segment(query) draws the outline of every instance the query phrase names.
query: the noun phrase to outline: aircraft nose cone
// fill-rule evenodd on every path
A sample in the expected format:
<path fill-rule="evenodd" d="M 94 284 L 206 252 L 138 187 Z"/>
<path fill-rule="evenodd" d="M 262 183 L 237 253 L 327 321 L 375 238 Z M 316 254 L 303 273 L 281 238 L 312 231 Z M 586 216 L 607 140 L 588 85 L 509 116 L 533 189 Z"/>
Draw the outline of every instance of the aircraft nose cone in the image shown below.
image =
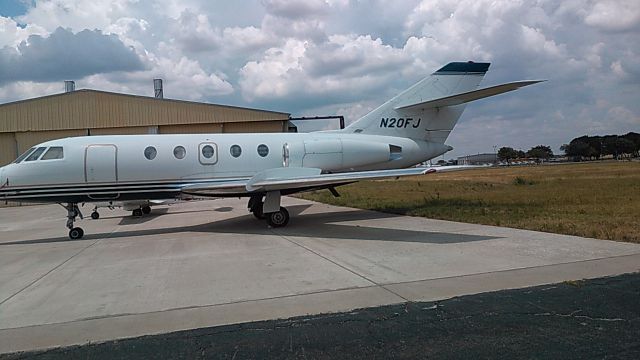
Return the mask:
<path fill-rule="evenodd" d="M 7 183 L 7 180 L 4 175 L 5 169 L 4 167 L 0 167 L 0 187 L 4 187 Z"/>

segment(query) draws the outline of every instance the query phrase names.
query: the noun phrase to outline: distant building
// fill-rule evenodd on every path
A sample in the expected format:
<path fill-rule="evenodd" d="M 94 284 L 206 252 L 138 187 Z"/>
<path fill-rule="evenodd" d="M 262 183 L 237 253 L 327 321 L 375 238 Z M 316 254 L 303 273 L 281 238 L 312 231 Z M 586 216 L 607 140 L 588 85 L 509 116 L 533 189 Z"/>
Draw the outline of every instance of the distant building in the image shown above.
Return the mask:
<path fill-rule="evenodd" d="M 462 156 L 457 158 L 458 165 L 468 165 L 489 164 L 496 163 L 498 159 L 497 154 L 493 153 L 485 153 L 483 154 L 479 154 Z"/>

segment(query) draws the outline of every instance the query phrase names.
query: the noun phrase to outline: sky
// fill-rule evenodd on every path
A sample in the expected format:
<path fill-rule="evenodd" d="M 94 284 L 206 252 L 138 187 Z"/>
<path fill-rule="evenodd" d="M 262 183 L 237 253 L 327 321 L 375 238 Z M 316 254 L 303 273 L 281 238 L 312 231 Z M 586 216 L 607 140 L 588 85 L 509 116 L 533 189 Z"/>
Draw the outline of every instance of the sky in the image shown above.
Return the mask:
<path fill-rule="evenodd" d="M 343 115 L 349 124 L 450 61 L 490 61 L 492 65 L 480 86 L 492 86 L 507 81 L 545 79 L 544 83 L 470 104 L 447 141 L 454 149 L 445 158 L 493 151 L 494 147 L 508 146 L 525 150 L 537 145 L 549 145 L 557 153 L 561 145 L 581 135 L 623 134 L 630 131 L 640 132 L 640 1 L 636 0 L 531 0 L 380 1 L 336 0 L 261 0 L 231 1 L 205 0 L 0 0 L 0 104 L 64 91 L 63 80 L 75 80 L 75 87 L 153 96 L 153 78 L 164 78 L 164 97 L 224 104 L 287 112 L 295 116 Z M 299 121 L 300 132 L 336 128 L 338 121 Z"/>

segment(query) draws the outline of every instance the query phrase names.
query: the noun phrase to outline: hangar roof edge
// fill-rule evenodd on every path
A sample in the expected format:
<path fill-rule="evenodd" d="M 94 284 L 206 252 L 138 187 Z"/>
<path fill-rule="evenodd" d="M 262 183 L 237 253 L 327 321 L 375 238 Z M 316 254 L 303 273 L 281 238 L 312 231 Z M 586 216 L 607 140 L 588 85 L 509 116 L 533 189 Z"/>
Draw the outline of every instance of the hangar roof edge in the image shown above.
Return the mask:
<path fill-rule="evenodd" d="M 147 96 L 121 93 L 90 89 L 80 89 L 70 92 L 66 92 L 48 95 L 32 98 L 25 99 L 4 103 L 0 103 L 0 108 L 5 106 L 14 105 L 27 102 L 37 101 L 42 99 L 46 99 L 54 97 L 71 96 L 81 93 L 93 93 L 127 97 L 134 98 L 138 98 L 147 100 L 151 100 L 171 102 L 202 105 L 235 109 L 258 111 L 262 112 L 285 115 L 289 116 L 292 114 L 278 111 L 260 109 L 230 105 L 209 103 L 205 102 L 200 102 L 185 100 L 165 98 L 158 98 Z"/>

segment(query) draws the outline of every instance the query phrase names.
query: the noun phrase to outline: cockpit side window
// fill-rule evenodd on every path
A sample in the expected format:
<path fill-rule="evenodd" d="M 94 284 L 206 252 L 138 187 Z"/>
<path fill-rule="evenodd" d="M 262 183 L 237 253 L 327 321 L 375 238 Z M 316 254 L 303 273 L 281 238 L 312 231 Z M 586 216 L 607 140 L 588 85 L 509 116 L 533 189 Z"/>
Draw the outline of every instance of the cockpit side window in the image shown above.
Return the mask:
<path fill-rule="evenodd" d="M 42 157 L 41 160 L 46 160 L 63 159 L 64 156 L 63 151 L 63 147 L 57 146 L 51 146 Z"/>
<path fill-rule="evenodd" d="M 26 151 L 15 160 L 14 163 L 18 163 L 25 159 L 27 156 L 31 154 L 31 152 L 35 150 L 35 147 L 31 148 Z"/>
<path fill-rule="evenodd" d="M 33 161 L 38 159 L 42 153 L 46 150 L 46 147 L 38 147 L 35 151 L 30 154 L 25 160 L 25 162 L 29 161 Z"/>

